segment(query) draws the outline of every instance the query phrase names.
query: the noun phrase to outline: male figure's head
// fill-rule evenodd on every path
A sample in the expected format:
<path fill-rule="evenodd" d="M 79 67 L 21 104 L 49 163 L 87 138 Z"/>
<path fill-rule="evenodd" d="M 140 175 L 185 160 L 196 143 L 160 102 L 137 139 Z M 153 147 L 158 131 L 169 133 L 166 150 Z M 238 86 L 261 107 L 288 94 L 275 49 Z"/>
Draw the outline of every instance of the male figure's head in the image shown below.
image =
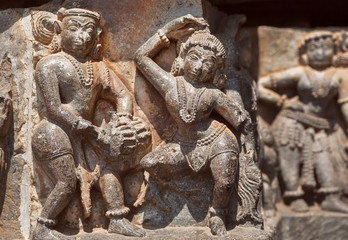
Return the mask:
<path fill-rule="evenodd" d="M 97 45 L 98 38 L 101 32 L 100 25 L 100 16 L 98 13 L 83 9 L 76 8 L 67 10 L 63 8 L 58 11 L 58 21 L 55 22 L 55 29 L 56 33 L 60 34 L 61 40 L 60 42 L 62 49 L 78 57 L 86 57 L 93 49 Z"/>

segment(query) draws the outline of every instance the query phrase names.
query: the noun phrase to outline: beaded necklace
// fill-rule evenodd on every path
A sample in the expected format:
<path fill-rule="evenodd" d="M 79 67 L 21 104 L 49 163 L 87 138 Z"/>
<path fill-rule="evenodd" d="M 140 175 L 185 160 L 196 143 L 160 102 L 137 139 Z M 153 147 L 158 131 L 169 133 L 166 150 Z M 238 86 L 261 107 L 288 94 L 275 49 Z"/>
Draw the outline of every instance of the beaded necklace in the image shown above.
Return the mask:
<path fill-rule="evenodd" d="M 204 87 L 199 89 L 193 96 L 189 102 L 187 101 L 185 85 L 184 84 L 184 80 L 181 78 L 177 78 L 177 90 L 179 106 L 180 109 L 179 112 L 181 119 L 186 123 L 191 123 L 195 120 L 197 111 L 197 107 L 200 100 L 201 95 L 205 92 L 206 88 Z"/>
<path fill-rule="evenodd" d="M 78 61 L 72 56 L 68 54 L 63 52 L 64 54 L 64 55 L 74 67 L 76 71 L 78 74 L 80 83 L 86 88 L 90 88 L 93 83 L 94 77 L 94 73 L 93 66 L 91 60 L 89 60 L 85 63 L 87 63 L 87 79 L 85 76 L 80 66 L 80 62 Z"/>

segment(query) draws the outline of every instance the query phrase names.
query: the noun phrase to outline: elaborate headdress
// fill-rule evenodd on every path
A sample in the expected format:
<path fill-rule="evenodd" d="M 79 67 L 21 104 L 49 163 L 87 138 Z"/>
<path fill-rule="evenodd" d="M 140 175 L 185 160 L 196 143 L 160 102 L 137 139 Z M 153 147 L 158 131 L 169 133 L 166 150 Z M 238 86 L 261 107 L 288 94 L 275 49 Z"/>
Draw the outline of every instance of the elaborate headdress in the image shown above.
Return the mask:
<path fill-rule="evenodd" d="M 222 44 L 219 39 L 209 33 L 200 31 L 197 31 L 191 35 L 187 40 L 186 42 L 181 45 L 179 55 L 184 54 L 186 54 L 188 50 L 192 47 L 196 46 L 200 46 L 206 49 L 212 50 L 216 55 L 219 58 L 224 59 L 226 56 L 225 50 L 223 45 Z"/>

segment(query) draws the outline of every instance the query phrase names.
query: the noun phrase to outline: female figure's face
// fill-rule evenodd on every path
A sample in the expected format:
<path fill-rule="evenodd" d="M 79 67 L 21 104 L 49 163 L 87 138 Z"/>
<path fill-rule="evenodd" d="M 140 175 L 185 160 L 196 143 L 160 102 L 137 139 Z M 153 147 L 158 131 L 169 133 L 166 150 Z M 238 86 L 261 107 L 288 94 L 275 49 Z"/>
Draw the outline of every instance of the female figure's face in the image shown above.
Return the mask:
<path fill-rule="evenodd" d="M 98 33 L 98 24 L 95 19 L 89 17 L 77 16 L 70 16 L 72 17 L 67 17 L 63 19 L 61 36 L 61 40 L 62 48 L 78 55 L 78 56 L 83 57 L 89 54 L 93 47 Z"/>
<path fill-rule="evenodd" d="M 324 68 L 329 67 L 332 63 L 332 59 L 334 55 L 334 43 L 332 38 L 330 37 L 320 37 L 322 38 L 311 39 L 306 45 L 306 51 L 309 65 L 314 68 Z"/>
<path fill-rule="evenodd" d="M 204 48 L 200 46 L 195 46 L 190 49 L 187 54 L 185 58 L 184 65 L 184 75 L 191 80 L 197 82 L 206 82 L 213 79 L 217 70 L 218 66 L 218 60 L 214 52 L 210 50 Z"/>

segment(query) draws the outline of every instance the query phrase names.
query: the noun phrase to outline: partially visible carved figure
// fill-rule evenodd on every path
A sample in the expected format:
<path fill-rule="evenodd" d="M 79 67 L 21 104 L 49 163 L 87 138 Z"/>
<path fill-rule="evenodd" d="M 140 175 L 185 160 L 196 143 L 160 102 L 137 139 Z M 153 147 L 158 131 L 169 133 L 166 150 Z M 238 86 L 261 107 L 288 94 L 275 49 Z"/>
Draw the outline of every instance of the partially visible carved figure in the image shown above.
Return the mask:
<path fill-rule="evenodd" d="M 99 14 L 88 10 L 75 8 L 75 9 L 59 9 L 57 19 L 54 23 L 54 35 L 47 40 L 51 46 L 50 50 L 52 54 L 44 57 L 37 64 L 35 75 L 41 107 L 40 115 L 42 119 L 39 124 L 35 127 L 32 138 L 32 147 L 36 162 L 52 181 L 55 184 L 44 205 L 33 238 L 42 238 L 57 222 L 56 218 L 69 202 L 75 190 L 77 177 L 80 182 L 82 203 L 85 217 L 89 217 L 91 212 L 90 190 L 95 184 L 100 189 L 107 209 L 106 216 L 110 219 L 109 232 L 132 236 L 144 236 L 144 231 L 127 220 L 125 216 L 129 213 L 130 209 L 124 205 L 124 197 L 121 176 L 131 169 L 136 167 L 143 155 L 147 154 L 151 139 L 151 134 L 145 125 L 138 119 L 133 116 L 133 106 L 132 97 L 123 84 L 104 62 L 98 61 L 100 45 L 99 38 L 101 31 Z M 75 168 L 76 164 L 78 166 L 76 175 Z"/>
<path fill-rule="evenodd" d="M 348 65 L 348 33 L 344 31 L 334 34 L 336 35 L 337 47 L 338 47 L 336 55 L 334 58 L 333 62 L 335 66 L 340 67 L 347 67 Z"/>
<path fill-rule="evenodd" d="M 238 192 L 241 203 L 241 211 L 239 211 L 237 219 L 239 223 L 251 223 L 254 225 L 261 225 L 263 221 L 259 213 L 259 200 L 262 187 L 261 172 L 258 168 L 259 156 L 259 139 L 257 127 L 257 88 L 256 83 L 247 70 L 250 66 L 251 62 L 251 45 L 249 44 L 243 51 L 243 58 L 240 53 L 241 49 L 236 40 L 229 39 L 232 54 L 229 57 L 229 61 L 226 65 L 226 70 L 227 78 L 226 85 L 224 90 L 227 96 L 232 99 L 244 108 L 249 113 L 250 119 L 250 123 L 246 124 L 244 133 L 241 134 L 244 143 L 252 145 L 252 147 L 247 147 L 255 149 L 254 155 L 249 155 L 243 147 L 240 155 L 239 182 L 240 189 L 246 190 Z M 240 24 L 246 19 L 241 16 L 236 22 Z M 249 192 L 249 194 L 244 193 Z"/>
<path fill-rule="evenodd" d="M 258 123 L 258 127 L 260 138 L 260 168 L 262 172 L 263 188 L 263 207 L 266 217 L 271 217 L 275 215 L 276 207 L 275 205 L 278 187 L 278 176 L 277 171 L 278 173 L 277 155 L 275 149 L 275 144 L 271 129 L 270 128 L 265 121 L 259 118 Z"/>
<path fill-rule="evenodd" d="M 300 65 L 295 67 L 272 73 L 259 79 L 259 99 L 272 103 L 282 108 L 280 112 L 273 123 L 272 127 L 278 154 L 281 173 L 285 186 L 284 198 L 290 202 L 293 211 L 302 212 L 308 211 L 308 206 L 303 198 L 305 192 L 314 190 L 325 198 L 320 204 L 323 210 L 343 212 L 348 213 L 348 205 L 341 201 L 333 161 L 329 138 L 332 133 L 337 122 L 335 118 L 337 104 L 336 99 L 340 99 L 337 103 L 345 103 L 345 97 L 340 84 L 347 76 L 345 71 L 332 66 L 335 50 L 335 41 L 332 33 L 327 31 L 318 31 L 307 34 L 300 43 L 298 48 Z M 290 99 L 278 93 L 285 89 L 293 89 L 296 96 Z M 347 123 L 348 114 L 343 104 L 341 109 Z"/>
<path fill-rule="evenodd" d="M 177 125 L 177 132 L 171 141 L 145 156 L 141 161 L 141 165 L 150 173 L 150 179 L 155 179 L 159 181 L 170 181 L 171 177 L 179 173 L 186 172 L 191 168 L 195 172 L 200 173 L 211 171 L 214 181 L 213 199 L 211 203 L 209 225 L 213 235 L 222 235 L 226 234 L 225 217 L 228 213 L 228 206 L 232 192 L 237 187 L 238 181 L 240 147 L 235 134 L 224 124 L 213 119 L 210 115 L 214 112 L 218 114 L 228 122 L 234 129 L 248 135 L 245 131 L 250 123 L 250 118 L 245 110 L 219 89 L 224 86 L 226 80 L 223 73 L 225 53 L 224 47 L 218 39 L 209 33 L 208 26 L 204 19 L 194 18 L 190 14 L 170 22 L 162 28 L 143 45 L 137 51 L 135 57 L 136 64 L 143 74 L 162 96 L 170 113 Z M 179 45 L 179 55 L 174 62 L 170 73 L 159 67 L 152 59 L 157 54 L 165 47 L 170 46 L 170 40 L 178 40 L 193 32 L 194 33 Z M 254 153 L 253 144 L 249 145 L 245 143 L 246 151 L 251 157 Z M 195 31 L 187 25 L 203 27 L 207 29 Z M 246 165 L 247 171 L 253 171 L 247 163 Z"/>
<path fill-rule="evenodd" d="M 2 211 L 5 198 L 7 177 L 7 173 L 9 169 L 9 161 L 12 149 L 9 143 L 12 119 L 12 99 L 11 80 L 12 76 L 11 71 L 11 63 L 6 55 L 5 55 L 0 65 L 0 82 L 1 86 L 0 93 L 0 216 Z"/>

